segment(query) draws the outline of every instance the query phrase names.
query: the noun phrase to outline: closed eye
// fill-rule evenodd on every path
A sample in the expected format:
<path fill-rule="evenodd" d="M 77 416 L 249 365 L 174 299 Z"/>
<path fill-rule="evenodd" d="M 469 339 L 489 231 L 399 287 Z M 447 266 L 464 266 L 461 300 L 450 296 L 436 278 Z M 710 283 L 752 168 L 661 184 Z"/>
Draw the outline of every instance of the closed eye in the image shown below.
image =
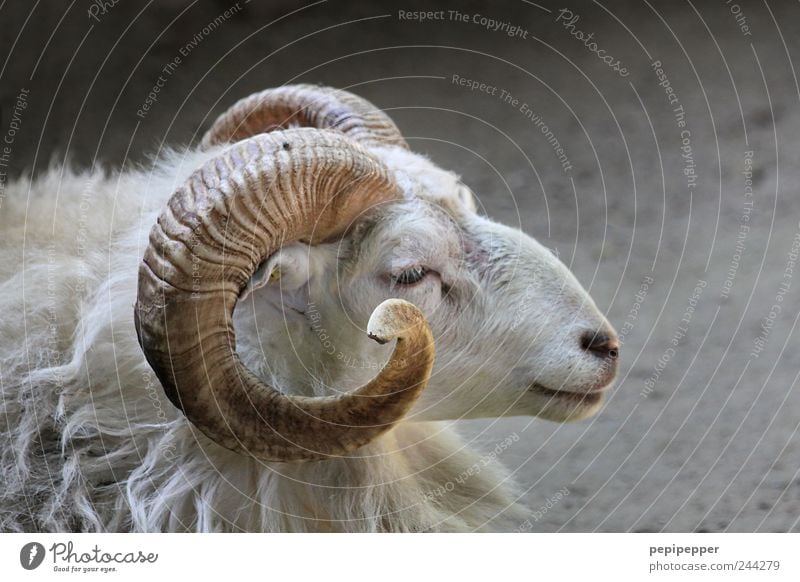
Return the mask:
<path fill-rule="evenodd" d="M 411 268 L 403 271 L 397 275 L 392 277 L 393 284 L 405 286 L 412 286 L 422 281 L 431 271 L 425 267 L 419 266 L 415 266 Z"/>

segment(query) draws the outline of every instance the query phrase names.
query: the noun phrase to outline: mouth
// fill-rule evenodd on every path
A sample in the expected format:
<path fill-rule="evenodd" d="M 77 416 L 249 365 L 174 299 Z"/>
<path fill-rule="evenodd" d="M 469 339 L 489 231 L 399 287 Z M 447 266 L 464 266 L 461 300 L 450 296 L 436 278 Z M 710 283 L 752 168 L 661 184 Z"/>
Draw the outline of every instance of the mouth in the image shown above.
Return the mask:
<path fill-rule="evenodd" d="M 595 390 L 590 392 L 575 392 L 564 390 L 554 390 L 546 387 L 540 384 L 534 384 L 530 386 L 529 390 L 541 395 L 558 401 L 567 402 L 576 406 L 590 406 L 598 404 L 604 398 L 604 391 Z"/>

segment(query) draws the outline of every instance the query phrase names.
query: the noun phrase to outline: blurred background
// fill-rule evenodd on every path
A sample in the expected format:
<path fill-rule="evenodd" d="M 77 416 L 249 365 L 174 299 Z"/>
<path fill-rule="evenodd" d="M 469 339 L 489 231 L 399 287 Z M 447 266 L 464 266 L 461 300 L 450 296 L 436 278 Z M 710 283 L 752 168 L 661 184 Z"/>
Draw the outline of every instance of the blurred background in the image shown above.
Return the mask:
<path fill-rule="evenodd" d="M 574 272 L 618 330 L 623 341 L 620 379 L 603 411 L 594 418 L 565 426 L 528 418 L 456 423 L 473 444 L 488 451 L 514 432 L 521 437 L 500 456 L 523 488 L 534 531 L 800 531 L 800 354 L 798 350 L 800 215 L 800 88 L 794 63 L 800 62 L 800 6 L 796 2 L 714 1 L 498 2 L 194 1 L 44 1 L 0 3 L 0 213 L 7 180 L 38 173 L 54 163 L 113 169 L 140 165 L 163 147 L 195 144 L 214 118 L 236 100 L 261 89 L 302 81 L 346 88 L 370 100 L 393 116 L 413 148 L 463 176 L 487 215 L 525 230 L 553 249 Z M 409 13 L 438 10 L 437 18 L 421 21 Z"/>

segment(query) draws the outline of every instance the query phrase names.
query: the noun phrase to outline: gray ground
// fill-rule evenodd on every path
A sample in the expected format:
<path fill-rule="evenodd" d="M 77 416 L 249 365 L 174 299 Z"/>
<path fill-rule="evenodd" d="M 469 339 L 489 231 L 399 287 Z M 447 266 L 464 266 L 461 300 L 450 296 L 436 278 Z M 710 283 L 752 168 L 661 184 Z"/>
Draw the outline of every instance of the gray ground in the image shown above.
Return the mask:
<path fill-rule="evenodd" d="M 800 216 L 799 180 L 800 91 L 793 64 L 800 61 L 800 6 L 793 2 L 637 2 L 569 3 L 580 19 L 573 24 L 628 70 L 624 78 L 555 20 L 562 5 L 550 2 L 458 3 L 470 21 L 412 22 L 399 19 L 397 10 L 414 10 L 413 3 L 356 3 L 334 0 L 305 6 L 288 1 L 240 4 L 241 10 L 213 31 L 202 30 L 229 6 L 228 2 L 119 3 L 90 19 L 90 2 L 0 2 L 0 95 L 3 137 L 11 125 L 16 96 L 26 88 L 28 105 L 10 149 L 9 175 L 38 171 L 66 157 L 78 166 L 134 164 L 164 143 L 189 143 L 227 104 L 258 89 L 304 80 L 351 88 L 390 111 L 414 147 L 463 175 L 490 216 L 520 226 L 561 253 L 624 337 L 621 379 L 605 409 L 595 419 L 565 426 L 527 419 L 461 423 L 489 448 L 514 431 L 523 437 L 502 455 L 526 488 L 531 507 L 552 506 L 531 517 L 533 531 L 800 531 L 800 391 L 796 386 L 800 357 L 796 348 L 800 271 L 789 262 Z M 136 116 L 161 70 L 199 34 L 200 40 L 167 79 L 156 103 L 143 117 Z M 571 168 L 565 172 L 545 134 L 522 111 L 523 102 L 543 119 L 563 147 Z M 471 22 L 476 13 L 522 28 L 516 38 Z M 651 63 L 659 59 L 679 102 L 671 106 Z M 494 96 L 453 84 L 453 74 L 499 88 Z M 693 188 L 685 174 L 681 146 L 689 144 L 697 178 Z M 753 196 L 745 194 L 746 151 L 752 151 Z M 686 128 L 679 128 L 673 109 L 683 105 Z M 502 89 L 520 101 L 516 106 L 501 99 Z M 637 294 L 649 276 L 653 280 L 643 297 Z M 428 9 L 453 9 L 445 4 L 427 3 Z M 771 305 L 778 303 L 782 311 L 770 319 Z M 697 285 L 704 285 L 696 300 L 689 300 Z"/>

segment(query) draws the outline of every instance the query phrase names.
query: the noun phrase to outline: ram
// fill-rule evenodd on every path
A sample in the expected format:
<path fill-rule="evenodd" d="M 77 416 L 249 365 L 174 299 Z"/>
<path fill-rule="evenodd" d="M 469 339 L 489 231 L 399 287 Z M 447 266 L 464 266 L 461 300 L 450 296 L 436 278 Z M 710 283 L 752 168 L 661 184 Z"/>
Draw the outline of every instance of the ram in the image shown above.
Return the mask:
<path fill-rule="evenodd" d="M 347 92 L 302 84 L 265 91 L 238 102 L 218 119 L 197 148 L 160 155 L 150 167 L 112 173 L 74 173 L 64 166 L 9 184 L 1 214 L 0 320 L 0 528 L 4 531 L 469 531 L 516 529 L 529 515 L 495 453 L 472 451 L 453 431 L 453 420 L 530 414 L 561 422 L 596 413 L 616 373 L 618 345 L 612 328 L 567 268 L 533 238 L 478 214 L 471 193 L 457 177 L 411 151 L 394 123 L 372 104 Z M 510 435 L 497 446 L 513 446 L 519 435 Z"/>

